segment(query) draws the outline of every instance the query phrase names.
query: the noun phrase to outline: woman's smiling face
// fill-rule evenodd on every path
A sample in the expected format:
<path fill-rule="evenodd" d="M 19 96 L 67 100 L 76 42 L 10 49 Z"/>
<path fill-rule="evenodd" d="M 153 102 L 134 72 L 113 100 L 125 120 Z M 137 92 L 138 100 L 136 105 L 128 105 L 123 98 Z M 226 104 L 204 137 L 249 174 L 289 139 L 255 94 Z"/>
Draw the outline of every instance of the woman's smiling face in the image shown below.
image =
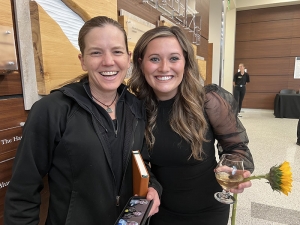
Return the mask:
<path fill-rule="evenodd" d="M 176 95 L 178 91 L 178 87 L 182 81 L 184 72 L 185 62 L 185 58 L 181 47 L 178 41 L 175 37 L 161 37 L 153 39 L 146 48 L 145 53 L 143 59 L 140 59 L 141 63 L 141 69 L 148 83 L 153 89 L 156 95 L 159 100 L 167 100 L 172 98 Z"/>
<path fill-rule="evenodd" d="M 112 25 L 108 24 L 103 27 L 96 27 L 90 30 L 86 35 L 84 40 L 85 44 L 84 54 L 79 56 L 83 70 L 88 72 L 91 89 L 96 88 L 100 91 L 107 92 L 111 91 L 115 91 L 123 81 L 126 75 L 128 69 L 130 65 L 130 54 L 127 53 L 126 49 L 126 45 L 124 39 L 124 34 L 116 27 Z"/>

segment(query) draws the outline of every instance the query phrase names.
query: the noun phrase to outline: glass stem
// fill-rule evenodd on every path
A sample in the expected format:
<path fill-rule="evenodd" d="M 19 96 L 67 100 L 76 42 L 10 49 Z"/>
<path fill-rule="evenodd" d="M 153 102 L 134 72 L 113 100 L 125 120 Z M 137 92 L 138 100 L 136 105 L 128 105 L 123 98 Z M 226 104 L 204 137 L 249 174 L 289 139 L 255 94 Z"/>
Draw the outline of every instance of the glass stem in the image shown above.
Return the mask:
<path fill-rule="evenodd" d="M 227 199 L 230 197 L 230 192 L 223 189 L 222 192 L 222 196 L 221 194 L 222 198 Z"/>

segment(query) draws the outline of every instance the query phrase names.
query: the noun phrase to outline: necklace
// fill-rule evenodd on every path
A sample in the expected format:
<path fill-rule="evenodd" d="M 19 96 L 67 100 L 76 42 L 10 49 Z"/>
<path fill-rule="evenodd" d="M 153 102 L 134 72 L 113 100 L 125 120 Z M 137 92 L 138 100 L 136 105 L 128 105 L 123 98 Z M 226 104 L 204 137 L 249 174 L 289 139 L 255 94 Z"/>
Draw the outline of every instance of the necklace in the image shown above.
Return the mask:
<path fill-rule="evenodd" d="M 103 103 L 96 98 L 92 95 L 93 100 L 95 100 L 102 104 L 103 105 L 107 107 L 106 111 L 109 113 L 112 113 L 113 111 L 110 107 L 115 101 L 117 97 L 118 93 L 116 93 L 116 95 L 114 99 L 111 104 L 107 105 Z"/>

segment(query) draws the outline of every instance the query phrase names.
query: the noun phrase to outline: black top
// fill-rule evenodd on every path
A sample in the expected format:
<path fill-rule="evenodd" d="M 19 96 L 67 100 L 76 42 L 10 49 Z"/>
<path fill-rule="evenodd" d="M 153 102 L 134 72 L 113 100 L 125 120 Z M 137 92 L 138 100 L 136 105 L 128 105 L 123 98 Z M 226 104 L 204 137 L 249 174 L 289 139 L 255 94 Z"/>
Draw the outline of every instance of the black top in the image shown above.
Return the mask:
<path fill-rule="evenodd" d="M 92 100 L 95 105 L 100 112 L 103 116 L 102 121 L 107 130 L 107 134 L 108 140 L 109 145 L 108 146 L 111 152 L 112 166 L 116 181 L 116 186 L 118 191 L 119 191 L 121 183 L 124 165 L 123 164 L 123 146 L 125 145 L 124 141 L 125 127 L 125 109 L 126 111 L 125 106 L 124 104 L 118 104 L 118 102 L 117 102 L 115 110 L 116 110 L 116 119 L 112 120 L 110 116 L 103 107 L 99 106 L 97 103 Z M 117 91 L 121 92 L 118 94 L 122 94 L 120 89 Z"/>
<path fill-rule="evenodd" d="M 199 225 L 226 225 L 228 221 L 229 206 L 221 203 L 214 199 L 214 193 L 222 190 L 215 177 L 214 170 L 217 164 L 215 156 L 215 139 L 219 139 L 219 143 L 223 145 L 223 152 L 230 153 L 237 153 L 236 148 L 240 149 L 243 156 L 248 163 L 249 169 L 253 171 L 253 164 L 251 154 L 247 146 L 248 140 L 244 129 L 237 120 L 236 114 L 233 110 L 229 111 L 228 102 L 214 92 L 210 92 L 207 96 L 206 111 L 208 114 L 209 128 L 206 134 L 206 139 L 211 140 L 204 144 L 205 159 L 203 161 L 195 160 L 191 155 L 190 143 L 188 143 L 172 130 L 169 124 L 169 115 L 172 109 L 174 99 L 159 102 L 158 107 L 158 114 L 156 123 L 157 127 L 154 132 L 155 140 L 154 148 L 151 153 L 151 169 L 163 188 L 160 211 L 151 218 L 151 224 L 156 225 L 174 225 L 178 224 Z M 231 135 L 233 135 L 235 140 L 233 140 Z M 240 135 L 234 132 L 240 132 Z M 227 123 L 234 124 L 231 126 Z"/>
<path fill-rule="evenodd" d="M 235 74 L 233 80 L 235 83 L 235 85 L 247 85 L 245 84 L 250 82 L 250 78 L 248 73 L 244 72 L 243 76 L 240 72 L 239 72 Z"/>

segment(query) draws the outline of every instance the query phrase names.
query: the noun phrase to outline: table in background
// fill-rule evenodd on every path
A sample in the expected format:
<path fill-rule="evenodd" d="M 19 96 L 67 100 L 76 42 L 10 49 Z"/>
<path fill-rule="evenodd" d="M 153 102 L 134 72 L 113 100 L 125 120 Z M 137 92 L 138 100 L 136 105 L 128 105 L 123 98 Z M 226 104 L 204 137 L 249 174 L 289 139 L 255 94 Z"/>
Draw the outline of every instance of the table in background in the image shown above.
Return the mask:
<path fill-rule="evenodd" d="M 300 94 L 277 94 L 275 98 L 274 105 L 274 116 L 277 118 L 292 118 L 299 119 L 300 117 Z"/>

